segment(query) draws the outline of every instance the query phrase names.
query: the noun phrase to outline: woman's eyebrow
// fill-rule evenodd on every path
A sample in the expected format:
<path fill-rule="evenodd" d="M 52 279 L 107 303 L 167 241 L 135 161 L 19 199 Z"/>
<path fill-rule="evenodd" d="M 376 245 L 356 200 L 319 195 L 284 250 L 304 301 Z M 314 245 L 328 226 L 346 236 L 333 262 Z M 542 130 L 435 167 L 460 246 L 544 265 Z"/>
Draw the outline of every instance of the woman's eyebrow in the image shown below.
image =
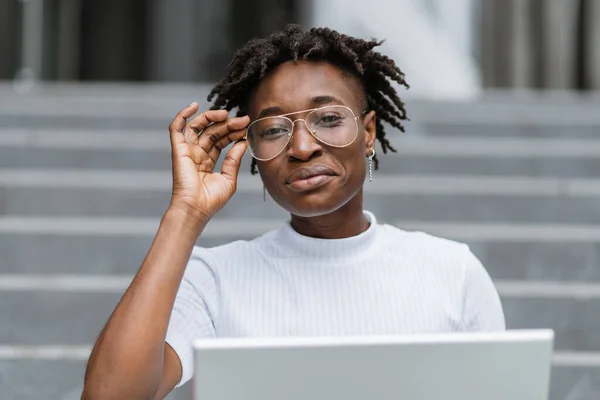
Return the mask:
<path fill-rule="evenodd" d="M 344 103 L 336 97 L 329 95 L 321 95 L 310 98 L 310 104 L 317 107 L 325 105 L 334 103 L 343 105 Z M 261 110 L 256 119 L 259 119 L 272 116 L 278 116 L 283 114 L 283 110 L 277 106 L 271 106 L 273 107 L 268 107 Z"/>
<path fill-rule="evenodd" d="M 336 97 L 328 95 L 319 95 L 321 96 L 316 96 L 311 98 L 311 104 L 318 106 L 334 103 L 341 104 L 343 105 L 344 103 Z"/>
<path fill-rule="evenodd" d="M 283 113 L 281 108 L 276 106 L 272 106 L 274 107 L 269 107 L 261 110 L 259 114 L 258 115 L 257 119 L 260 119 L 265 117 L 281 115 Z"/>

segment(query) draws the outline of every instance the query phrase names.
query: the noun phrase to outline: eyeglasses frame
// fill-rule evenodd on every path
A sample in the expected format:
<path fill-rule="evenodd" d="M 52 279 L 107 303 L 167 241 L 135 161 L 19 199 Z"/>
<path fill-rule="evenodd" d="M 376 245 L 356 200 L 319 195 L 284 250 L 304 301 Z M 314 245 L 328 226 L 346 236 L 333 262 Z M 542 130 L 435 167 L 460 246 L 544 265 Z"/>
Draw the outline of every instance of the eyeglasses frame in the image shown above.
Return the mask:
<path fill-rule="evenodd" d="M 330 105 L 309 109 L 273 116 L 264 117 L 251 122 L 246 129 L 246 135 L 242 138 L 247 141 L 247 135 L 250 128 L 255 123 L 272 118 L 284 118 L 291 122 L 292 128 L 290 132 L 286 143 L 278 153 L 271 157 L 265 159 L 256 157 L 253 152 L 250 146 L 247 147 L 252 157 L 259 161 L 269 161 L 280 155 L 288 146 L 293 136 L 294 132 L 295 122 L 302 121 L 311 135 L 321 143 L 336 148 L 342 148 L 352 145 L 358 136 L 358 119 L 360 116 L 355 115 L 354 111 L 348 106 L 336 104 Z M 333 107 L 340 107 L 345 108 L 351 112 L 356 125 L 356 133 L 352 141 L 345 145 L 339 146 L 330 144 L 317 137 L 314 131 L 309 128 L 305 121 L 309 115 L 317 111 L 328 108 L 332 108 Z M 289 115 L 308 113 L 305 117 L 293 120 L 288 117 Z M 362 115 L 366 114 L 368 110 L 364 110 Z"/>

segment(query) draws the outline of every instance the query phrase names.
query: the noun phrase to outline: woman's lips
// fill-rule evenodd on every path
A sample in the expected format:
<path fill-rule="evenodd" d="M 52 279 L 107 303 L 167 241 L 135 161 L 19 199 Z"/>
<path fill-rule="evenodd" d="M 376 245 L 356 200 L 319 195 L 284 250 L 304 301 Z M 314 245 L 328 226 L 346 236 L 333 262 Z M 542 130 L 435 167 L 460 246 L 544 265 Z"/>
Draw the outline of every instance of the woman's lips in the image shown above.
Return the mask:
<path fill-rule="evenodd" d="M 325 165 L 320 164 L 316 164 L 311 166 L 299 168 L 293 171 L 288 177 L 285 182 L 290 189 L 296 191 L 305 191 L 314 189 L 324 184 L 337 175 L 333 169 Z"/>
<path fill-rule="evenodd" d="M 311 190 L 323 185 L 335 177 L 332 175 L 326 175 L 322 174 L 313 176 L 303 179 L 294 180 L 293 182 L 288 183 L 288 186 L 291 190 L 299 192 Z"/>

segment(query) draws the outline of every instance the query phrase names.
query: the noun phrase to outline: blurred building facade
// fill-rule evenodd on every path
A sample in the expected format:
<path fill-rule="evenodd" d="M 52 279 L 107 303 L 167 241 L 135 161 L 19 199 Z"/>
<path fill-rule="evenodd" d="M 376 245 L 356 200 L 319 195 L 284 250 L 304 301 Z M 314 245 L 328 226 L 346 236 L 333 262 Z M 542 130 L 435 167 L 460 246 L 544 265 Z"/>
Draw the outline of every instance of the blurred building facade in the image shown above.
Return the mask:
<path fill-rule="evenodd" d="M 482 53 L 481 62 L 485 87 L 508 87 L 521 88 L 525 87 L 559 89 L 600 89 L 600 8 L 600 2 L 596 0 L 482 0 Z"/>
<path fill-rule="evenodd" d="M 0 79 L 11 79 L 19 75 L 19 70 L 25 67 L 32 68 L 31 73 L 47 80 L 124 81 L 211 81 L 220 77 L 235 48 L 251 37 L 264 35 L 290 22 L 299 22 L 298 0 L 257 0 L 250 2 L 239 0 L 104 0 L 100 1 L 82 0 L 0 0 L 0 73 Z"/>
<path fill-rule="evenodd" d="M 35 77 L 48 80 L 121 81 L 212 81 L 219 78 L 236 48 L 250 38 L 265 35 L 293 21 L 305 25 L 328 25 L 351 33 L 387 38 L 389 48 L 411 69 L 427 74 L 422 82 L 438 88 L 444 82 L 456 81 L 463 87 L 579 89 L 600 89 L 600 2 L 596 0 L 404 0 L 395 1 L 374 0 L 369 3 L 369 14 L 364 14 L 364 2 L 333 0 L 256 0 L 251 2 L 240 0 L 0 0 L 0 79 Z"/>

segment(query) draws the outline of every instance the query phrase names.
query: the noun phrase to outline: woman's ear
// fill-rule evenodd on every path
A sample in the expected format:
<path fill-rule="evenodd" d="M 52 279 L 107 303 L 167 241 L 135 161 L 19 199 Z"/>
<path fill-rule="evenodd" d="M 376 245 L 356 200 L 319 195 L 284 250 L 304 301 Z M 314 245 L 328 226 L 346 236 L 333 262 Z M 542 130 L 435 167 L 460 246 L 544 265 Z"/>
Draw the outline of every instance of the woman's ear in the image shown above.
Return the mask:
<path fill-rule="evenodd" d="M 376 113 L 373 109 L 364 116 L 363 121 L 365 133 L 365 146 L 367 154 L 371 152 L 369 151 L 374 147 L 376 138 Z"/>

